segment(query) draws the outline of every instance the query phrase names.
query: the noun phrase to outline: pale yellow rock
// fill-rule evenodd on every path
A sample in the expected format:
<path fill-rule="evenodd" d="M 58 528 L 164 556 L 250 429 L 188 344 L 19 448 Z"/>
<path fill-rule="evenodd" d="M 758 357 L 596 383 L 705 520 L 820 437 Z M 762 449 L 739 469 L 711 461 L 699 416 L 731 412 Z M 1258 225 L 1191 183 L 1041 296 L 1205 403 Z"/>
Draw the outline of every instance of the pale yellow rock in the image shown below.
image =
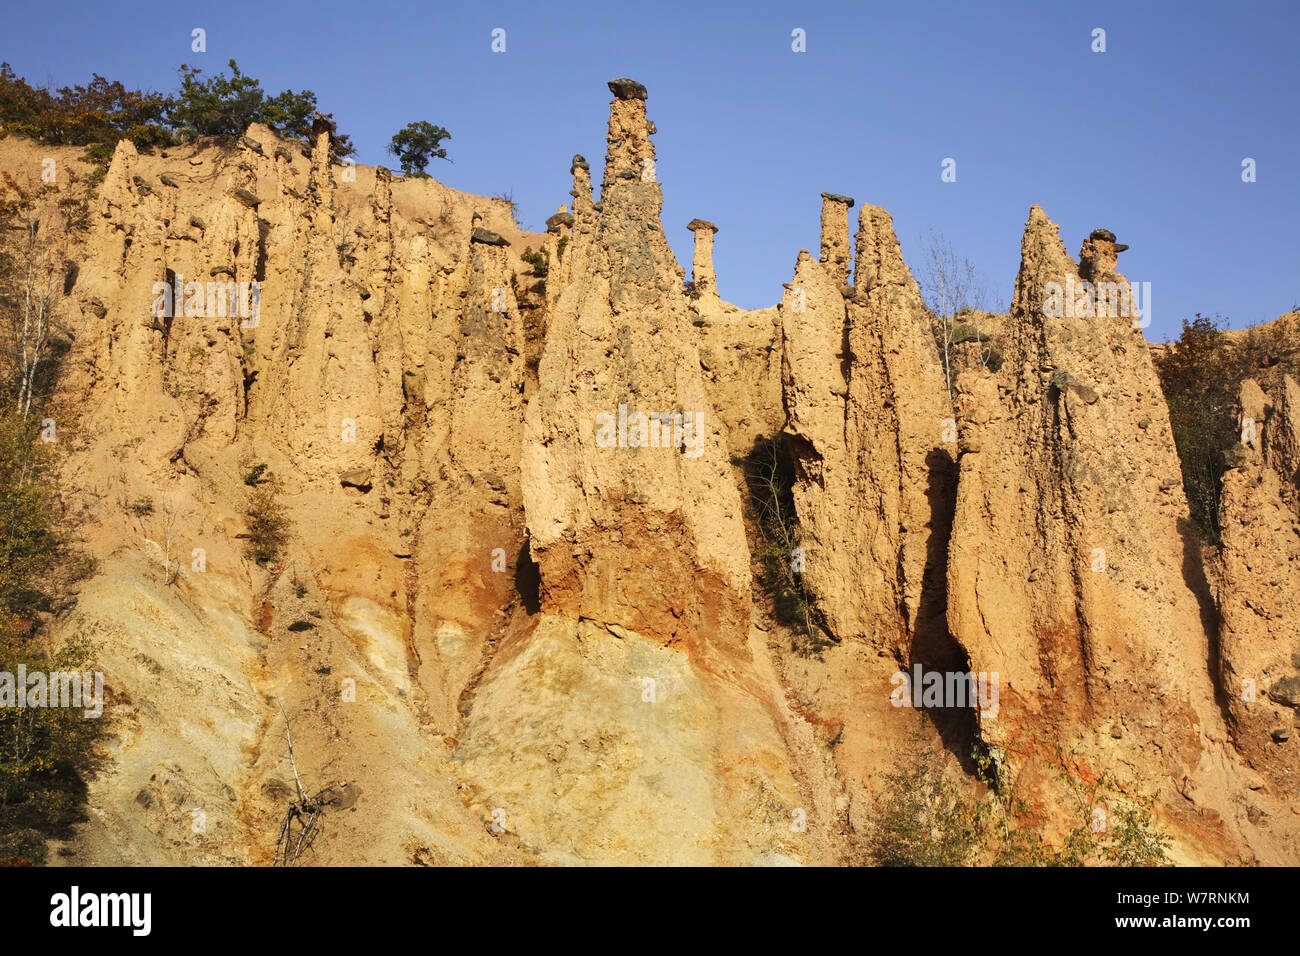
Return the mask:
<path fill-rule="evenodd" d="M 50 154 L 62 170 L 46 219 L 75 265 L 59 310 L 70 344 L 55 401 L 65 504 L 97 569 L 51 626 L 52 641 L 85 632 L 106 682 L 104 763 L 89 781 L 88 817 L 55 864 L 267 864 L 294 785 L 285 735 L 287 718 L 304 787 L 340 793 L 305 864 L 835 864 L 865 862 L 886 779 L 919 725 L 927 754 L 973 800 L 983 791 L 958 763 L 980 742 L 1017 775 L 1050 837 L 1062 834 L 1072 804 L 1048 768 L 1064 749 L 1082 778 L 1111 772 L 1129 793 L 1153 796 L 1177 863 L 1297 862 L 1294 738 L 1278 744 L 1272 731 L 1292 726 L 1299 524 L 1300 388 L 1271 368 L 1243 392 L 1241 418 L 1254 422 L 1223 483 L 1223 549 L 1205 561 L 1186 512 L 1167 413 L 1141 332 L 1125 316 L 1045 317 L 1047 281 L 1119 281 L 1114 240 L 1090 236 L 1076 265 L 1041 210 L 1032 210 L 1011 314 L 968 316 L 1004 355 L 1002 371 L 963 374 L 951 402 L 927 315 L 886 211 L 866 205 L 850 255 L 847 197 L 825 196 L 819 250 L 801 253 L 779 306 L 745 311 L 718 298 L 709 228 L 698 227 L 692 299 L 659 222 L 662 199 L 644 87 L 615 80 L 599 209 L 586 160 L 574 157 L 572 203 L 545 236 L 520 230 L 506 201 L 462 194 L 435 181 L 331 162 L 327 130 L 303 144 L 254 124 L 238 148 L 196 143 L 150 153 L 120 143 L 80 230 L 57 209 L 82 149 L 0 139 L 5 197 Z M 759 442 L 783 433 L 795 470 L 794 498 L 818 617 L 835 641 L 807 656 L 754 581 L 756 534 L 740 463 Z M 893 699 L 897 673 L 913 665 L 998 674 L 998 713 L 920 714 Z M 266 567 L 247 557 L 251 480 L 270 481 L 291 522 L 284 551 Z M 619 409 L 668 416 L 667 442 L 634 448 L 619 427 Z M 259 283 L 257 316 L 231 315 L 229 291 Z M 168 276 L 182 285 L 170 316 L 150 313 Z M 545 296 L 521 252 L 548 250 Z M 672 416 L 689 412 L 696 428 L 675 445 Z M 1248 677 L 1258 696 L 1233 698 Z"/>

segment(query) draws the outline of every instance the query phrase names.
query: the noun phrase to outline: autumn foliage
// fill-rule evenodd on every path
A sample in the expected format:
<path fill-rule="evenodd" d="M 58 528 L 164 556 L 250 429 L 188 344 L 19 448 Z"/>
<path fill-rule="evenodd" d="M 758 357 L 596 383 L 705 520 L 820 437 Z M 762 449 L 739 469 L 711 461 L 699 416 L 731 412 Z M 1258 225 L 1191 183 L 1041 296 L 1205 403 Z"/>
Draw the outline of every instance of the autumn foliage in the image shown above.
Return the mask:
<path fill-rule="evenodd" d="M 1278 324 L 1229 337 L 1220 318 L 1211 319 L 1198 314 L 1193 320 L 1184 320 L 1181 337 L 1156 356 L 1155 364 L 1165 396 L 1191 514 L 1206 540 L 1217 545 L 1220 540 L 1219 508 L 1222 480 L 1226 467 L 1225 452 L 1238 440 L 1237 405 L 1241 383 L 1252 376 L 1267 388 L 1281 370 L 1293 369 L 1298 344 L 1287 327 Z"/>
<path fill-rule="evenodd" d="M 229 61 L 230 77 L 223 72 L 204 79 L 200 69 L 183 65 L 180 69 L 180 89 L 171 94 L 131 89 L 93 73 L 90 83 L 51 90 L 32 86 L 6 63 L 0 64 L 0 135 L 19 134 L 43 143 L 88 147 L 87 158 L 105 165 L 119 139 L 130 139 L 139 150 L 189 141 L 201 136 L 233 137 L 243 133 L 251 122 L 260 122 L 285 137 L 308 140 L 317 110 L 314 92 L 285 90 L 274 96 L 266 96 L 258 80 L 242 73 L 233 59 Z M 334 136 L 334 155 L 345 156 L 355 152 L 345 135 Z"/>

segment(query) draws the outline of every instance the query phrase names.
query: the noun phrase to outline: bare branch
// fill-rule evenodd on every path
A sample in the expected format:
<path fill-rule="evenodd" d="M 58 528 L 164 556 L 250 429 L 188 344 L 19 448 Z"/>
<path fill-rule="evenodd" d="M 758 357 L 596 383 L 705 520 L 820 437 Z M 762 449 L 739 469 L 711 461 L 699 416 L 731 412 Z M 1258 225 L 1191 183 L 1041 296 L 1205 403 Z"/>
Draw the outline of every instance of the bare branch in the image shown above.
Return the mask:
<path fill-rule="evenodd" d="M 920 284 L 925 305 L 934 317 L 934 334 L 943 364 L 948 395 L 951 402 L 956 345 L 957 315 L 963 312 L 987 311 L 988 292 L 972 262 L 967 258 L 959 258 L 946 238 L 939 231 L 931 231 L 928 238 L 922 241 L 922 265 Z M 986 349 L 977 318 L 972 314 L 971 320 L 980 348 L 980 363 L 987 367 L 992 351 L 991 347 Z"/>

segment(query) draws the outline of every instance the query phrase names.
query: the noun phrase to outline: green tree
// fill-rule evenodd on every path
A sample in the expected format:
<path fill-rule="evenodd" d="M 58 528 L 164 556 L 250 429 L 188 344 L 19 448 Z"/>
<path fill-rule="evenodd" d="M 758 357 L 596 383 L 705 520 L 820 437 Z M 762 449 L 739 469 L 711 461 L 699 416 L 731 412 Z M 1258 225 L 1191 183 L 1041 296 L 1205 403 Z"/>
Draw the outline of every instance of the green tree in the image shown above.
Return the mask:
<path fill-rule="evenodd" d="M 40 441 L 38 423 L 33 419 L 26 419 L 6 403 L 0 410 L 0 614 L 7 617 L 12 628 L 18 620 L 27 621 L 21 629 L 25 633 L 31 628 L 36 613 L 50 609 L 51 597 L 41 586 L 51 579 L 63 558 L 64 540 L 57 530 L 58 509 L 54 488 L 54 461 L 48 445 Z"/>
<path fill-rule="evenodd" d="M 59 365 L 45 358 L 62 255 L 52 244 L 49 220 L 42 220 L 32 197 L 19 187 L 19 198 L 0 209 L 0 336 L 0 550 L 0 672 L 17 675 L 20 665 L 30 672 L 82 670 L 90 655 L 84 642 L 72 641 L 53 653 L 42 627 L 61 607 L 55 603 L 91 565 L 70 549 L 57 487 L 58 469 L 52 445 L 44 441 L 43 411 Z M 83 817 L 85 774 L 92 766 L 99 721 L 85 718 L 84 709 L 61 706 L 14 707 L 11 699 L 0 707 L 0 863 L 44 862 L 46 837 L 67 835 L 68 827 Z M 10 693 L 26 693 L 28 688 L 14 683 Z"/>
<path fill-rule="evenodd" d="M 0 707 L 0 865 L 44 864 L 47 837 L 68 838 L 71 825 L 84 820 L 85 777 L 96 766 L 95 745 L 103 719 L 86 718 L 84 708 L 46 706 L 22 708 Z M 91 644 L 78 634 L 53 653 L 44 652 L 34 638 L 11 638 L 0 643 L 0 670 L 15 674 L 21 664 L 31 671 L 87 672 L 90 665 Z"/>
<path fill-rule="evenodd" d="M 89 84 L 61 88 L 54 93 L 30 86 L 24 78 L 18 77 L 6 62 L 0 65 L 0 121 L 7 131 L 24 135 L 41 142 L 59 145 L 114 145 L 120 138 L 129 138 L 140 149 L 170 143 L 171 135 L 164 118 L 172 102 L 168 96 L 156 92 L 127 89 L 123 83 L 94 74 Z"/>
<path fill-rule="evenodd" d="M 959 866 L 974 862 L 980 847 L 985 821 L 979 805 L 963 796 L 959 787 L 946 777 L 941 766 L 926 750 L 926 739 L 919 720 L 906 739 L 900 759 L 884 777 L 885 788 L 866 844 L 873 863 L 883 866 Z"/>
<path fill-rule="evenodd" d="M 339 133 L 331 114 L 318 112 L 315 92 L 286 90 L 268 97 L 257 79 L 243 74 L 234 59 L 229 61 L 230 73 L 204 78 L 199 67 L 180 66 L 181 89 L 174 95 L 130 89 L 96 74 L 88 84 L 65 87 L 53 92 L 31 86 L 6 63 L 0 65 L 0 134 L 17 133 L 45 143 L 87 146 L 83 159 L 106 170 L 118 140 L 130 138 L 140 150 L 201 136 L 238 137 L 254 122 L 262 123 L 281 136 L 308 142 L 322 127 L 331 133 L 331 157 L 336 160 L 356 152 L 347 136 Z"/>
<path fill-rule="evenodd" d="M 267 565 L 278 557 L 287 541 L 289 530 L 289 521 L 283 505 L 278 500 L 278 483 L 273 480 L 260 484 L 254 484 L 246 511 L 249 522 L 248 543 L 246 549 L 247 556 L 260 565 Z"/>
<path fill-rule="evenodd" d="M 37 421 L 25 418 L 7 404 L 0 411 L 0 671 L 16 675 L 21 664 L 28 672 L 84 670 L 90 655 L 87 643 L 75 639 L 53 654 L 47 653 L 41 634 L 42 617 L 49 611 L 67 565 L 66 537 L 61 530 L 54 460 L 49 446 L 39 441 Z M 83 709 L 50 706 L 22 708 L 0 706 L 0 864 L 43 863 L 47 836 L 66 836 L 70 825 L 83 819 L 84 772 L 92 766 L 94 741 L 100 730 L 99 721 L 85 718 Z"/>
<path fill-rule="evenodd" d="M 1236 351 L 1223 337 L 1221 320 L 1198 315 L 1192 321 L 1184 320 L 1181 336 L 1156 359 L 1156 367 L 1169 410 L 1171 427 L 1180 462 L 1184 486 L 1191 515 L 1208 541 L 1217 544 L 1220 540 L 1219 506 L 1223 474 L 1226 467 L 1224 453 L 1232 443 L 1236 431 L 1233 410 L 1242 373 Z"/>
<path fill-rule="evenodd" d="M 331 114 L 322 114 L 318 111 L 316 94 L 308 89 L 298 92 L 288 89 L 268 98 L 257 79 L 243 74 L 233 58 L 229 63 L 230 77 L 221 72 L 206 80 L 200 78 L 201 69 L 183 65 L 180 70 L 181 88 L 169 110 L 169 122 L 183 135 L 190 138 L 197 135 L 234 136 L 243 134 L 251 123 L 260 122 L 281 136 L 309 141 L 314 131 L 323 128 L 330 132 L 332 157 L 337 158 L 350 155 L 354 150 L 347 136 L 339 133 Z"/>
<path fill-rule="evenodd" d="M 259 118 L 264 96 L 259 81 L 242 73 L 232 58 L 228 63 L 232 75 L 228 78 L 222 72 L 206 80 L 199 79 L 202 69 L 181 65 L 181 88 L 171 109 L 169 119 L 178 130 L 187 135 L 237 136 L 243 133 L 251 123 Z"/>
<path fill-rule="evenodd" d="M 805 656 L 819 656 L 832 639 L 825 629 L 825 619 L 817 604 L 817 595 L 804 577 L 805 556 L 798 516 L 792 492 L 795 479 L 794 465 L 788 438 L 779 434 L 755 439 L 749 455 L 732 459 L 732 463 L 742 466 L 748 495 L 747 508 L 749 522 L 755 533 L 755 544 L 751 557 L 755 565 L 755 582 L 771 596 L 776 621 L 792 630 L 792 648 Z"/>
<path fill-rule="evenodd" d="M 451 138 L 449 131 L 425 121 L 416 121 L 409 124 L 392 137 L 388 151 L 397 157 L 405 175 L 426 175 L 425 169 L 431 159 L 436 158 L 447 159 L 446 149 L 441 146 L 442 141 Z"/>
<path fill-rule="evenodd" d="M 312 121 L 317 111 L 317 101 L 314 92 L 307 90 L 297 93 L 291 90 L 285 90 L 273 97 L 265 98 L 258 112 L 259 120 L 274 131 L 288 137 L 305 140 L 309 138 L 312 126 Z"/>
<path fill-rule="evenodd" d="M 16 75 L 8 63 L 0 63 L 0 121 L 7 132 L 16 133 L 43 141 L 43 119 L 53 109 L 54 99 L 48 90 L 34 88 L 23 78 Z"/>
<path fill-rule="evenodd" d="M 171 99 L 163 94 L 128 89 L 119 81 L 110 81 L 96 73 L 89 84 L 60 88 L 52 110 L 49 124 L 55 141 L 75 145 L 116 142 L 120 138 L 128 138 L 139 148 L 167 145 L 172 138 L 163 121 Z"/>

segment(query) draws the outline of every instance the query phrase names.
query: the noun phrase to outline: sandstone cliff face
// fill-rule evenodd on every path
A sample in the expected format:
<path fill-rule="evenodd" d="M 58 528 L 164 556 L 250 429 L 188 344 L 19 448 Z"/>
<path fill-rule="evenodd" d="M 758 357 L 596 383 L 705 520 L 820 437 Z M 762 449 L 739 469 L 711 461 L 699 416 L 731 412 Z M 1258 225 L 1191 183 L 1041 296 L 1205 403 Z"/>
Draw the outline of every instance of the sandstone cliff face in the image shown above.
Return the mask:
<path fill-rule="evenodd" d="M 882 784 L 916 718 L 891 700 L 894 676 L 909 667 L 996 674 L 998 707 L 927 715 L 932 758 L 954 764 L 984 745 L 1037 801 L 1048 833 L 1066 804 L 1042 771 L 1063 752 L 1087 780 L 1105 771 L 1158 800 L 1179 861 L 1297 860 L 1293 741 L 1274 739 L 1294 721 L 1300 552 L 1298 388 L 1243 393 L 1243 415 L 1258 425 L 1223 484 L 1224 540 L 1213 607 L 1184 499 L 1166 411 L 1140 330 L 1084 301 L 1049 316 L 1050 282 L 1123 282 L 1113 237 L 1093 233 L 1075 264 L 1041 209 L 1030 211 L 1011 315 L 986 317 L 1005 354 L 1001 371 L 964 373 L 951 402 L 926 312 L 886 211 L 863 206 L 851 256 L 847 197 L 824 193 L 819 254 L 800 252 L 779 306 L 745 311 L 722 300 L 712 260 L 713 223 L 694 220 L 693 290 L 665 240 L 645 88 L 615 80 L 599 203 L 585 159 L 573 157 L 571 204 L 548 219 L 546 236 L 521 232 L 504 204 L 371 168 L 335 166 L 323 127 L 307 150 L 254 126 L 239 147 L 182 147 L 151 157 L 120 144 L 94 205 L 65 304 L 75 336 L 59 410 L 67 486 L 100 569 L 58 629 L 92 636 L 107 680 L 111 731 L 105 771 L 91 783 L 91 819 L 75 842 L 76 862 L 267 863 L 293 779 L 284 738 L 288 718 L 305 781 L 338 788 L 313 863 L 839 863 L 859 860 Z M 778 433 L 791 455 L 806 582 L 830 641 L 819 655 L 800 655 L 754 581 L 742 457 Z M 247 506 L 259 463 L 289 512 L 292 533 L 280 558 L 263 566 L 246 557 Z M 256 313 L 211 309 L 208 283 L 259 283 Z M 546 293 L 524 294 L 526 247 L 548 252 Z M 180 288 L 170 314 L 152 314 L 158 282 Z M 33 154 L 5 140 L 0 161 L 31 164 Z"/>
<path fill-rule="evenodd" d="M 455 756 L 471 807 L 483 815 L 508 814 L 517 837 L 546 860 L 564 862 L 756 863 L 807 859 L 809 847 L 788 825 L 792 809 L 803 803 L 781 730 L 782 702 L 753 658 L 748 557 L 737 484 L 728 463 L 728 435 L 705 386 L 693 315 L 659 220 L 661 197 L 645 113 L 645 90 L 630 80 L 614 81 L 604 182 L 590 240 L 574 237 L 563 253 L 575 258 L 550 314 L 536 391 L 526 408 L 521 465 L 528 548 L 540 575 L 540 618 L 508 637 L 479 683 Z M 586 209 L 583 168 L 575 162 L 576 209 Z"/>
<path fill-rule="evenodd" d="M 1254 768 L 1264 773 L 1282 796 L 1294 801 L 1300 763 L 1294 741 L 1300 704 L 1300 554 L 1300 486 L 1296 485 L 1300 428 L 1300 386 L 1286 375 L 1271 402 L 1253 380 L 1247 380 L 1241 389 L 1238 455 L 1224 477 L 1220 510 L 1223 543 L 1220 551 L 1217 596 L 1222 621 L 1220 650 L 1223 692 L 1229 703 L 1230 727 L 1234 743 Z"/>
<path fill-rule="evenodd" d="M 420 649 L 420 677 L 432 701 L 441 701 L 436 718 L 440 726 L 452 726 L 458 716 L 459 696 L 481 667 L 488 638 L 496 631 L 506 610 L 520 603 L 519 589 L 529 573 L 522 501 L 519 433 L 523 416 L 524 366 L 521 313 L 511 288 L 512 269 L 503 237 L 476 225 L 466 248 L 466 280 L 445 407 L 451 414 L 444 440 L 435 445 L 431 501 L 419 526 L 419 575 L 415 603 L 415 644 Z"/>
<path fill-rule="evenodd" d="M 599 218 L 583 279 L 565 290 L 551 315 L 536 397 L 529 403 L 524 443 L 524 495 L 531 552 L 540 569 L 544 610 L 616 625 L 665 641 L 738 649 L 748 631 L 750 582 L 739 495 L 727 464 L 727 440 L 704 387 L 695 335 L 677 267 L 659 221 L 661 197 L 646 120 L 644 89 L 615 83 Z"/>
<path fill-rule="evenodd" d="M 1209 671 L 1213 615 L 1193 558 L 1193 543 L 1168 418 L 1149 355 L 1130 316 L 1095 312 L 1083 298 L 1064 311 L 1053 305 L 1054 282 L 1066 288 L 1091 268 L 1088 257 L 1080 268 L 1067 256 L 1051 221 L 1035 206 L 1027 223 L 1001 375 L 964 373 L 959 382 L 960 479 L 949 555 L 948 618 L 952 633 L 970 655 L 972 669 L 1001 674 L 1001 705 L 997 717 L 981 719 L 980 734 L 1018 770 L 1051 746 L 1077 750 L 1083 764 L 1160 787 L 1167 800 L 1182 792 L 1206 826 L 1231 813 L 1224 794 L 1201 789 L 1220 758 L 1224 730 Z"/>
<path fill-rule="evenodd" d="M 461 196 L 433 182 L 393 181 L 385 170 L 331 166 L 323 130 L 308 157 L 255 125 L 238 148 L 182 148 L 149 158 L 119 144 L 80 248 L 66 313 L 76 333 L 60 420 L 69 452 L 65 476 L 92 518 L 83 535 L 106 571 L 87 586 L 69 628 L 95 638 L 117 713 L 111 772 L 91 783 L 94 813 L 84 839 L 92 860 L 134 862 L 264 861 L 271 851 L 264 837 L 287 790 L 283 713 L 291 714 L 304 768 L 319 784 L 326 765 L 365 789 L 366 767 L 383 767 L 387 791 L 361 825 L 339 818 L 337 831 L 370 846 L 370 859 L 408 863 L 415 847 L 438 847 L 446 859 L 486 861 L 499 849 L 447 787 L 436 809 L 404 824 L 403 794 L 448 778 L 442 728 L 455 728 L 459 698 L 517 593 L 513 575 L 491 572 L 493 547 L 507 548 L 511 569 L 523 540 L 518 470 L 521 405 L 512 341 L 510 280 L 519 261 L 498 245 L 470 255 L 471 214 L 480 207 L 501 235 L 522 238 L 502 204 Z M 287 551 L 275 567 L 261 568 L 244 557 L 248 473 L 257 462 L 280 486 L 293 528 Z M 320 860 L 347 858 L 342 843 L 322 847 Z M 191 810 L 203 810 L 207 830 L 192 830 Z M 449 578 L 457 600 L 434 600 Z M 412 681 L 416 675 L 439 691 L 426 697 Z M 301 636 L 286 629 L 297 619 L 313 626 Z M 501 313 L 491 312 L 497 287 L 505 290 Z M 472 413 L 496 425 L 483 430 L 464 416 Z M 455 363 L 463 339 L 472 364 Z M 154 283 L 175 288 L 163 302 Z"/>
<path fill-rule="evenodd" d="M 692 324 L 699 329 L 698 342 L 701 366 L 710 400 L 724 424 L 733 462 L 752 453 L 756 443 L 778 434 L 785 420 L 781 391 L 780 308 L 744 310 L 720 299 L 713 259 L 715 224 L 695 218 L 687 226 L 694 234 L 692 289 L 687 301 L 692 311 Z"/>
<path fill-rule="evenodd" d="M 754 451 L 755 443 L 780 433 L 785 421 L 781 384 L 781 331 L 782 313 L 779 307 L 744 311 L 723 302 L 723 309 L 697 316 L 700 362 L 708 395 L 722 422 L 733 459 L 742 458 Z"/>
<path fill-rule="evenodd" d="M 309 156 L 254 126 L 239 149 L 188 149 L 153 158 L 119 147 L 71 297 L 84 311 L 69 394 L 87 393 L 67 469 L 100 521 L 86 539 L 111 569 L 85 589 L 79 617 L 67 623 L 102 640 L 111 698 L 117 703 L 112 769 L 92 785 L 95 819 L 78 843 L 83 861 L 267 862 L 291 777 L 283 744 L 287 716 L 308 785 L 336 784 L 361 815 L 332 814 L 315 861 L 422 862 L 775 862 L 837 858 L 825 832 L 809 838 L 788 823 L 796 807 L 831 807 L 831 797 L 794 779 L 785 734 L 799 731 L 769 667 L 753 659 L 748 551 L 725 425 L 709 402 L 694 316 L 658 221 L 659 197 L 641 90 L 620 84 L 611 108 L 610 147 L 601 206 L 592 202 L 585 161 L 575 159 L 574 217 L 558 213 L 548 238 L 520 234 L 501 205 L 373 170 L 330 165 L 328 132 L 319 133 Z M 753 330 L 751 346 L 724 341 L 727 374 L 710 385 L 740 398 L 765 434 L 779 429 L 771 309 L 747 320 Z M 254 463 L 279 487 L 293 528 L 283 557 L 263 568 L 244 556 L 245 510 Z M 154 281 L 259 283 L 257 313 L 149 315 Z M 513 292 L 525 245 L 551 251 L 545 360 L 529 395 L 529 322 Z M 767 364 L 768 388 L 749 395 L 739 367 Z M 138 182 L 188 180 L 167 205 Z M 130 501 L 156 500 L 160 518 L 131 517 Z M 656 448 L 637 412 L 662 414 Z M 596 442 L 599 413 L 611 412 L 610 442 Z M 525 403 L 532 427 L 547 431 L 546 442 L 525 442 Z M 614 802 L 623 809 L 595 830 L 592 815 Z M 553 537 L 557 514 L 569 525 L 561 542 Z M 188 829 L 201 809 L 207 830 Z M 536 681 L 557 690 L 552 706 Z"/>
<path fill-rule="evenodd" d="M 831 634 L 864 640 L 906 662 L 920 625 L 928 652 L 936 649 L 943 624 L 943 565 L 953 482 L 951 444 L 955 435 L 941 368 L 927 332 L 927 319 L 918 288 L 904 262 L 887 212 L 869 205 L 860 212 L 855 296 L 846 304 L 841 289 L 846 263 L 823 265 L 802 252 L 783 305 L 785 400 L 796 470 L 794 498 L 808 546 L 806 579 L 817 594 Z M 844 223 L 824 221 L 823 249 L 838 249 Z M 835 196 L 825 204 L 843 217 L 848 205 Z"/>

